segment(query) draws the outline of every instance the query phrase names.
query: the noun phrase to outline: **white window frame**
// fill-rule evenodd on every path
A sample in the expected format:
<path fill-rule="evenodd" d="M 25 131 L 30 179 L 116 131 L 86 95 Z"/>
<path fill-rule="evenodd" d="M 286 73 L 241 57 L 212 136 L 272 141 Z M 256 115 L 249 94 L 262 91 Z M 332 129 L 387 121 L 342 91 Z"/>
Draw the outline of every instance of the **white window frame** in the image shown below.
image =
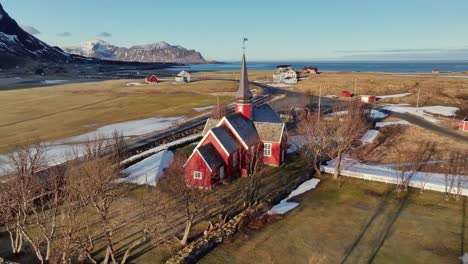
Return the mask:
<path fill-rule="evenodd" d="M 272 153 L 272 144 L 270 143 L 264 143 L 264 156 L 271 157 Z"/>
<path fill-rule="evenodd" d="M 193 178 L 196 180 L 201 180 L 203 177 L 203 173 L 199 171 L 194 171 Z"/>
<path fill-rule="evenodd" d="M 237 159 L 237 155 L 236 151 L 233 155 L 233 167 L 236 167 L 237 165 L 238 160 Z"/>

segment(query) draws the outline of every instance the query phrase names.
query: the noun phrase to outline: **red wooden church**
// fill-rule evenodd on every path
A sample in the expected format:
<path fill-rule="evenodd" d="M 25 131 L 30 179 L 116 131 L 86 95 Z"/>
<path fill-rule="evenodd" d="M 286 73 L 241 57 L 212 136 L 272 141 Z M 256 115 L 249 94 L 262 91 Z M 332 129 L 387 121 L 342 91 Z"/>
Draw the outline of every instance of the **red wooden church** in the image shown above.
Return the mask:
<path fill-rule="evenodd" d="M 252 95 L 250 91 L 245 58 L 245 53 L 242 60 L 242 65 L 239 88 L 236 94 L 235 112 L 220 119 L 208 119 L 204 129 L 202 139 L 184 165 L 186 184 L 192 186 L 210 188 L 226 179 L 237 175 L 248 176 L 251 172 L 254 163 L 275 166 L 279 166 L 284 161 L 286 146 L 285 126 L 278 114 L 267 104 L 254 106 L 252 102 Z"/>

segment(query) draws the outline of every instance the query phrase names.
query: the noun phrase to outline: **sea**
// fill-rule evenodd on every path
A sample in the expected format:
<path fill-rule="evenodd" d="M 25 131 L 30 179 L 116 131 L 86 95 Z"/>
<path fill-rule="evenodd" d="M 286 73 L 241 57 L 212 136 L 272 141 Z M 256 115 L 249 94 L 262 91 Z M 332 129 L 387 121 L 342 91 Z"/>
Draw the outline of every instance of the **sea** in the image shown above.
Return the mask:
<path fill-rule="evenodd" d="M 275 70 L 277 65 L 291 65 L 297 70 L 299 70 L 306 66 L 313 66 L 318 67 L 319 71 L 335 71 L 358 72 L 373 72 L 396 73 L 429 73 L 436 69 L 442 72 L 461 72 L 468 71 L 468 61 L 422 61 L 414 62 L 406 61 L 398 62 L 394 61 L 390 62 L 380 61 L 299 61 L 274 61 L 268 62 L 252 61 L 248 61 L 247 66 L 249 70 Z M 205 64 L 191 65 L 184 67 L 173 68 L 176 70 L 205 71 L 238 71 L 242 62 L 239 61 L 237 62 L 230 62 L 215 64 Z"/>

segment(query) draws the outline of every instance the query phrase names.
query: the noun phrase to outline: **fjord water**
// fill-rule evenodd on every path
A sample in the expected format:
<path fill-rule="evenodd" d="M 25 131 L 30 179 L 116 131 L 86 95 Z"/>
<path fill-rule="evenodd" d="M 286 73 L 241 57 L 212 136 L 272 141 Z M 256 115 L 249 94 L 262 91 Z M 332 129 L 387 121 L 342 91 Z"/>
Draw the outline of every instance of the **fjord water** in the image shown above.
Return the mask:
<path fill-rule="evenodd" d="M 408 61 L 404 62 L 394 62 L 364 61 L 360 62 L 342 61 L 333 62 L 331 61 L 280 61 L 264 62 L 252 61 L 248 63 L 249 70 L 274 70 L 277 65 L 286 64 L 291 65 L 297 70 L 301 69 L 305 66 L 314 66 L 318 67 L 319 71 L 337 71 L 370 72 L 418 73 L 425 73 L 432 72 L 432 70 L 437 69 L 443 72 L 459 72 L 468 71 L 468 61 L 416 61 L 412 62 Z M 220 64 L 207 64 L 191 65 L 187 68 L 192 71 L 234 71 L 238 70 L 240 66 L 240 62 L 228 62 Z M 178 70 L 183 68 L 177 68 Z"/>

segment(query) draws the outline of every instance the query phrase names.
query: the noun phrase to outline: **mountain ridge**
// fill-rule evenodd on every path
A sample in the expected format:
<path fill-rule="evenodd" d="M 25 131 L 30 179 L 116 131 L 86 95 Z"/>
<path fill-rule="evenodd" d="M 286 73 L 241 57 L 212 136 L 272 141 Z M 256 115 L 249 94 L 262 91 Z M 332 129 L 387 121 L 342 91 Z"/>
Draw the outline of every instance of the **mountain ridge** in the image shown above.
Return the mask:
<path fill-rule="evenodd" d="M 164 41 L 140 45 L 136 45 L 129 47 L 120 47 L 98 39 L 82 42 L 76 45 L 64 46 L 63 50 L 69 53 L 78 55 L 106 60 L 113 60 L 133 62 L 137 61 L 150 63 L 159 62 L 184 63 L 208 63 L 201 54 L 201 53 L 192 49 L 187 49 L 178 45 L 172 45 Z"/>

